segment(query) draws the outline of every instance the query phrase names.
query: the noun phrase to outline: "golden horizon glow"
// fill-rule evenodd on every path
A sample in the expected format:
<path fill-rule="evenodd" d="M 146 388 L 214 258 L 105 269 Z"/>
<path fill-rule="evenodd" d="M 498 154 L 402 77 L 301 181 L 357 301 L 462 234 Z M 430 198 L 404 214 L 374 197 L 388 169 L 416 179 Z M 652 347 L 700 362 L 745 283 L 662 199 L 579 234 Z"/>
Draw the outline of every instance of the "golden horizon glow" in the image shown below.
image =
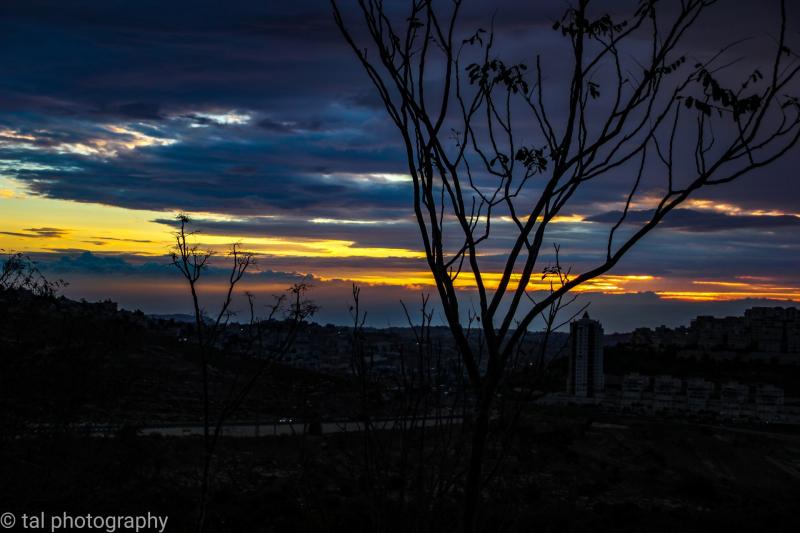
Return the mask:
<path fill-rule="evenodd" d="M 150 211 L 48 198 L 30 193 L 21 182 L 4 175 L 0 168 L 0 249 L 44 254 L 86 251 L 101 254 L 125 254 L 145 258 L 164 257 L 173 245 L 172 229 L 159 220 L 171 219 L 175 213 L 171 211 Z M 377 272 L 371 264 L 359 264 L 357 259 L 425 259 L 422 251 L 403 248 L 360 246 L 354 241 L 342 239 L 315 238 L 312 233 L 306 238 L 276 237 L 245 237 L 234 235 L 196 234 L 198 246 L 222 253 L 234 242 L 264 259 L 262 264 L 269 265 L 270 256 L 280 261 L 281 268 L 311 276 L 323 282 L 340 280 L 364 284 L 411 288 L 435 287 L 429 271 L 390 266 Z M 760 275 L 742 275 L 729 279 L 698 280 L 663 277 L 639 273 L 635 274 L 601 276 L 573 289 L 577 292 L 616 294 L 654 293 L 664 300 L 719 301 L 753 298 L 800 301 L 800 288 Z M 405 221 L 316 218 L 308 218 L 308 224 L 342 224 L 369 227 Z M 274 216 L 245 217 L 209 212 L 187 213 L 200 222 L 241 222 L 251 218 L 270 219 Z M 550 279 L 535 273 L 529 285 L 530 291 L 550 291 Z M 455 281 L 456 287 L 466 290 L 475 289 L 475 280 L 469 272 L 463 272 Z M 500 272 L 486 272 L 482 277 L 488 290 L 496 289 L 501 278 Z M 584 220 L 581 215 L 564 215 L 557 222 L 578 223 Z M 314 265 L 314 259 L 343 259 L 343 264 Z M 281 284 L 259 282 L 254 278 L 249 282 L 274 288 Z M 514 291 L 520 276 L 516 274 L 511 277 L 510 289 Z M 141 139 L 131 136 L 132 150 Z M 8 137 L 8 132 L 0 130 L 0 136 Z M 559 286 L 558 280 L 553 278 L 554 288 Z"/>
<path fill-rule="evenodd" d="M 173 218 L 174 212 L 135 210 L 92 203 L 83 203 L 42 197 L 29 194 L 14 180 L 0 176 L 0 190 L 10 192 L 0 196 L 0 249 L 42 253 L 81 250 L 104 253 L 110 252 L 154 256 L 167 254 L 173 243 L 173 237 L 168 227 L 153 220 Z M 424 258 L 424 253 L 414 250 L 386 247 L 359 247 L 353 241 L 309 238 L 296 239 L 197 234 L 198 246 L 222 252 L 233 243 L 241 243 L 244 249 L 260 255 L 305 258 Z M 235 222 L 243 219 L 221 214 L 203 213 L 187 213 L 198 220 L 208 220 L 218 222 Z M 49 227 L 61 229 L 64 234 L 57 236 L 43 236 L 29 230 L 34 227 Z"/>
<path fill-rule="evenodd" d="M 706 287 L 715 287 L 719 290 L 667 290 L 655 291 L 661 298 L 672 300 L 699 301 L 726 301 L 750 298 L 800 301 L 800 287 L 796 287 L 773 283 L 769 278 L 761 276 L 737 276 L 738 281 L 716 280 L 693 280 L 691 284 Z M 751 281 L 740 281 L 746 279 Z"/>
<path fill-rule="evenodd" d="M 317 276 L 323 281 L 329 281 L 340 280 L 373 285 L 385 285 L 411 287 L 415 288 L 436 286 L 431 272 L 423 271 L 412 271 L 396 270 L 389 276 L 381 274 L 357 273 L 350 275 Z M 638 289 L 642 283 L 653 281 L 660 278 L 649 275 L 612 275 L 608 274 L 589 281 L 572 290 L 579 292 L 599 291 L 613 293 L 639 292 L 639 290 L 628 290 L 626 286 L 632 289 L 635 285 Z M 549 291 L 551 287 L 551 278 L 541 279 L 541 275 L 534 275 L 528 283 L 529 290 L 538 291 Z M 463 272 L 453 281 L 456 287 L 464 289 L 475 289 L 476 285 L 474 277 L 468 272 Z M 502 272 L 483 272 L 482 277 L 485 287 L 490 290 L 496 290 L 502 277 Z M 516 273 L 511 276 L 509 285 L 510 290 L 514 290 L 522 277 Z M 554 277 L 552 281 L 555 288 L 559 287 L 558 279 Z"/>
<path fill-rule="evenodd" d="M 247 237 L 238 241 L 243 250 L 259 255 L 282 257 L 315 258 L 379 258 L 388 259 L 393 258 L 420 259 L 425 257 L 424 252 L 400 248 L 376 247 L 360 247 L 353 241 L 330 239 L 316 239 L 312 237 L 292 240 L 276 237 Z M 202 247 L 226 247 L 238 240 L 230 236 L 218 235 L 201 235 L 198 244 Z"/>
<path fill-rule="evenodd" d="M 764 292 L 760 291 L 754 292 L 738 291 L 740 292 L 713 292 L 691 291 L 658 291 L 654 292 L 660 297 L 669 300 L 700 301 L 727 301 L 747 299 L 762 299 L 775 300 L 796 301 L 800 302 L 800 289 L 794 289 L 794 292 Z"/>
<path fill-rule="evenodd" d="M 0 195 L 0 227 L 4 233 L 0 233 L 0 248 L 28 253 L 79 250 L 98 252 L 128 253 L 146 256 L 162 255 L 167 253 L 172 240 L 164 230 L 164 226 L 151 221 L 165 216 L 165 212 L 132 210 L 98 204 L 73 202 L 46 198 L 29 194 L 14 181 L 0 176 L 0 189 L 10 191 L 11 195 Z M 63 231 L 63 236 L 38 236 L 29 229 L 38 227 L 56 228 Z"/>
<path fill-rule="evenodd" d="M 789 216 L 800 218 L 800 212 L 784 211 L 773 209 L 750 209 L 730 203 L 700 198 L 689 198 L 679 208 L 714 212 L 730 216 L 762 216 L 766 217 Z M 650 194 L 635 198 L 628 207 L 632 210 L 650 210 L 656 208 L 660 203 L 663 197 Z M 624 199 L 616 202 L 602 202 L 594 204 L 594 208 L 599 211 L 610 211 L 623 209 L 625 203 Z"/>
<path fill-rule="evenodd" d="M 734 204 L 701 199 L 690 199 L 685 202 L 686 207 L 701 210 L 713 211 L 725 214 L 731 216 L 792 216 L 800 218 L 800 213 L 789 212 L 785 212 L 777 210 L 747 209 L 741 207 Z"/>
<path fill-rule="evenodd" d="M 665 300 L 697 302 L 732 301 L 746 299 L 753 299 L 800 302 L 800 288 L 793 288 L 787 292 L 739 291 L 728 292 L 700 291 L 641 290 L 632 286 L 622 287 L 617 276 L 608 276 L 612 279 L 600 277 L 572 290 L 577 293 L 591 294 L 632 295 L 646 293 L 652 293 Z M 348 277 L 336 276 L 318 276 L 309 279 L 312 286 L 317 282 L 328 283 L 333 282 L 356 283 L 364 287 L 393 287 L 417 291 L 434 288 L 432 281 L 423 271 L 416 274 L 395 278 L 380 278 L 380 276 L 358 275 Z M 148 286 L 157 285 L 159 291 L 168 290 L 179 292 L 185 289 L 185 283 L 182 279 L 167 280 L 160 278 L 154 280 L 127 276 L 125 281 L 117 284 L 115 290 L 136 292 L 143 282 Z M 254 277 L 246 278 L 242 281 L 241 291 L 281 293 L 290 285 L 292 281 L 261 281 Z M 225 280 L 208 277 L 202 279 L 203 290 L 213 293 L 224 292 L 227 287 Z M 530 290 L 548 292 L 550 287 L 539 283 L 533 283 Z M 75 274 L 77 282 L 89 274 Z M 617 287 L 615 290 L 608 290 L 609 286 Z M 469 291 L 469 287 L 463 286 L 462 290 Z M 303 273 L 296 273 L 302 277 Z M 660 278 L 653 278 L 654 282 Z"/>
<path fill-rule="evenodd" d="M 550 221 L 550 223 L 556 223 L 554 224 L 565 223 L 580 223 L 585 222 L 586 217 L 582 215 L 576 214 L 569 214 L 567 215 L 557 215 L 553 217 Z M 513 223 L 514 221 L 512 217 L 508 216 L 501 216 L 497 218 L 497 220 L 504 223 Z M 544 217 L 540 215 L 537 219 L 537 222 L 540 223 L 544 220 Z"/>
<path fill-rule="evenodd" d="M 389 225 L 398 223 L 398 221 L 390 220 L 374 220 L 352 219 L 337 219 L 333 218 L 317 217 L 309 220 L 310 223 L 315 224 L 325 224 L 348 225 Z"/>
<path fill-rule="evenodd" d="M 619 275 L 607 274 L 588 281 L 571 290 L 575 292 L 614 294 L 632 294 L 651 292 L 666 300 L 701 301 L 726 301 L 742 299 L 768 299 L 800 302 L 800 287 L 763 283 L 693 280 L 683 281 L 644 274 L 628 275 Z M 357 273 L 352 275 L 317 276 L 323 281 L 347 281 L 372 285 L 400 286 L 408 288 L 429 288 L 435 286 L 431 273 L 423 271 L 397 271 L 390 275 Z M 736 288 L 740 290 L 700 290 L 696 291 L 667 289 L 663 286 L 687 285 L 711 285 L 723 288 Z M 496 290 L 501 276 L 499 272 L 483 273 L 484 284 L 487 290 Z M 454 283 L 456 287 L 467 290 L 476 288 L 474 280 L 468 273 L 462 273 Z M 528 285 L 528 291 L 549 291 L 551 287 L 548 279 L 533 278 Z M 509 290 L 515 290 L 520 278 L 519 273 L 511 276 Z M 553 287 L 558 289 L 559 283 L 555 278 Z"/>

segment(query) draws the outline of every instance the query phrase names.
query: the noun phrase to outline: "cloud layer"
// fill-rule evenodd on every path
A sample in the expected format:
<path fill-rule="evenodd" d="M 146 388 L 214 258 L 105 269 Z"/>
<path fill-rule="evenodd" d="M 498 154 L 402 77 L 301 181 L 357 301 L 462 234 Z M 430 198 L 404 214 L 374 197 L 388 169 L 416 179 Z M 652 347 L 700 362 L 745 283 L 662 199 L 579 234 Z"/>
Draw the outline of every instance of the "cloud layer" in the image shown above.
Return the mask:
<path fill-rule="evenodd" d="M 66 274 L 157 273 L 156 263 L 96 253 L 107 248 L 159 255 L 169 244 L 175 211 L 193 212 L 200 242 L 214 247 L 237 239 L 264 256 L 277 282 L 311 274 L 318 280 L 366 279 L 369 272 L 405 280 L 427 269 L 419 257 L 418 228 L 410 215 L 411 197 L 404 151 L 367 79 L 333 25 L 328 1 L 286 2 L 227 1 L 223 10 L 216 1 L 137 2 L 8 0 L 0 8 L 0 30 L 5 38 L 0 51 L 0 202 L 33 208 L 15 226 L 0 227 L 0 242 L 63 255 L 51 258 L 53 271 Z M 779 164 L 727 187 L 715 188 L 676 212 L 621 265 L 616 275 L 650 275 L 660 280 L 656 292 L 691 288 L 693 282 L 767 277 L 774 286 L 799 287 L 800 250 L 797 170 L 800 156 L 795 150 Z M 467 3 L 464 14 L 464 35 L 486 25 L 494 10 L 500 50 L 529 62 L 538 53 L 549 61 L 548 91 L 556 97 L 563 89 L 557 58 L 565 43 L 550 27 L 563 5 L 502 1 L 490 9 L 482 2 Z M 575 272 L 588 268 L 603 256 L 608 229 L 619 217 L 632 169 L 623 167 L 606 182 L 587 188 L 571 207 L 570 220 L 554 224 L 546 240 L 558 243 Z M 733 68 L 745 71 L 766 57 L 775 27 L 775 13 L 752 0 L 720 10 L 687 39 L 691 56 L 705 56 L 734 34 L 755 34 L 754 57 Z M 152 225 L 147 232 L 115 232 L 98 217 L 92 230 L 58 220 L 42 200 L 121 207 L 113 222 L 120 221 L 126 211 L 147 212 Z M 482 256 L 488 272 L 500 270 L 513 227 L 499 220 L 496 238 Z M 651 206 L 639 204 L 629 213 L 620 234 L 649 219 Z M 628 9 L 631 2 L 615 1 L 602 3 L 614 14 Z M 659 175 L 645 183 L 655 190 Z"/>

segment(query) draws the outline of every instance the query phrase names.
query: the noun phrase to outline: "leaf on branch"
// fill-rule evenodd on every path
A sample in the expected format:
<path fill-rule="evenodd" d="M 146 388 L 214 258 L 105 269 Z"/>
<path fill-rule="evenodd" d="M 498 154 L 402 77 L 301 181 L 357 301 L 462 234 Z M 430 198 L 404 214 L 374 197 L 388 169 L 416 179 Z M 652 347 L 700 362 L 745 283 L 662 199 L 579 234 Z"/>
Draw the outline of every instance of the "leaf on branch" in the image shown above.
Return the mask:
<path fill-rule="evenodd" d="M 742 85 L 742 89 L 746 89 L 751 82 L 756 83 L 764 78 L 762 74 L 757 68 L 748 78 Z"/>
<path fill-rule="evenodd" d="M 477 42 L 483 47 L 483 40 L 480 34 L 486 33 L 485 29 L 479 28 L 474 35 L 462 41 L 462 44 L 466 44 L 473 45 Z"/>
<path fill-rule="evenodd" d="M 466 68 L 470 84 L 478 84 L 483 91 L 488 92 L 496 85 L 503 85 L 509 91 L 516 94 L 521 91 L 526 95 L 529 91 L 529 86 L 523 76 L 523 72 L 527 70 L 527 65 L 521 63 L 507 67 L 504 62 L 498 59 L 494 59 L 482 65 L 475 63 L 470 64 Z"/>
<path fill-rule="evenodd" d="M 578 9 L 570 8 L 565 13 L 560 21 L 556 21 L 553 25 L 553 30 L 560 30 L 563 36 L 569 36 L 573 37 L 578 34 L 582 34 L 586 36 L 590 39 L 595 39 L 623 31 L 628 24 L 628 21 L 614 22 L 610 15 L 606 14 L 595 20 L 589 20 Z"/>
<path fill-rule="evenodd" d="M 711 115 L 711 106 L 708 104 L 704 102 L 698 101 L 700 100 L 695 100 L 694 104 L 696 109 L 697 109 L 703 113 L 704 115 L 709 116 Z"/>
<path fill-rule="evenodd" d="M 741 97 L 730 89 L 725 87 L 706 69 L 701 69 L 697 75 L 697 80 L 701 83 L 705 97 L 705 102 L 687 97 L 684 104 L 689 108 L 694 107 L 709 117 L 713 108 L 717 109 L 721 116 L 723 111 L 730 112 L 734 120 L 738 120 L 743 115 L 754 112 L 761 108 L 763 101 L 762 96 L 756 93 L 746 97 Z M 741 88 L 745 88 L 751 83 L 756 83 L 764 78 L 761 72 L 757 70 L 751 74 Z"/>
<path fill-rule="evenodd" d="M 800 111 L 800 100 L 797 96 L 785 95 L 788 100 L 781 104 L 781 108 L 784 109 L 791 107 L 796 107 Z"/>
<path fill-rule="evenodd" d="M 545 266 L 542 271 L 542 275 L 541 279 L 543 280 L 550 276 L 559 276 L 562 271 L 561 265 L 554 265 L 552 266 Z"/>
<path fill-rule="evenodd" d="M 653 74 L 660 75 L 667 75 L 677 71 L 680 66 L 684 64 L 686 60 L 686 56 L 682 56 L 675 61 L 669 64 L 656 68 L 651 71 L 645 69 L 645 75 L 649 75 Z"/>
<path fill-rule="evenodd" d="M 544 172 L 547 168 L 547 160 L 544 154 L 544 148 L 531 148 L 523 147 L 518 149 L 515 155 L 515 160 L 520 162 L 529 170 L 539 173 Z"/>

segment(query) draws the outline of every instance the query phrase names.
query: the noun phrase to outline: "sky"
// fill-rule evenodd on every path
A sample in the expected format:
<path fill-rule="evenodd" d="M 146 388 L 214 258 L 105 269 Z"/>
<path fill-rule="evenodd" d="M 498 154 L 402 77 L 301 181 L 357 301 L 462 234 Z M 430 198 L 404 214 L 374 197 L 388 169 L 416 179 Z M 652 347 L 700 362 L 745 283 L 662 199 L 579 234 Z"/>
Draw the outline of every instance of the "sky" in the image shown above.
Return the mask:
<path fill-rule="evenodd" d="M 334 25 L 329 2 L 216 1 L 6 0 L 0 6 L 0 249 L 29 253 L 47 274 L 67 280 L 66 296 L 91 300 L 111 298 L 127 308 L 153 313 L 189 312 L 191 303 L 181 278 L 168 264 L 176 213 L 190 213 L 198 245 L 219 251 L 204 281 L 204 301 L 211 310 L 219 298 L 225 271 L 225 249 L 235 242 L 257 255 L 257 264 L 241 287 L 254 292 L 263 303 L 295 282 L 311 282 L 310 297 L 320 304 L 319 322 L 347 323 L 351 283 L 360 283 L 372 326 L 401 325 L 405 320 L 400 300 L 413 306 L 432 287 L 413 215 L 411 182 L 399 137 L 362 70 Z M 800 300 L 800 188 L 797 177 L 800 153 L 794 148 L 780 162 L 723 187 L 701 191 L 634 249 L 611 273 L 582 288 L 580 299 L 613 332 L 644 326 L 684 324 L 698 314 L 734 315 L 753 305 L 790 305 Z M 564 89 L 562 55 L 566 41 L 552 28 L 566 2 L 526 2 L 467 2 L 460 30 L 465 38 L 494 20 L 499 50 L 516 57 L 545 57 L 545 87 L 556 107 Z M 738 35 L 752 39 L 735 51 L 734 76 L 767 62 L 777 29 L 777 2 L 722 2 L 686 38 L 686 53 L 703 59 Z M 575 273 L 587 269 L 628 190 L 603 184 L 580 194 L 548 234 Z M 500 219 L 500 240 L 484 252 L 490 280 L 502 264 L 503 227 Z M 630 219 L 644 219 L 650 206 L 646 188 Z M 612 13 L 623 12 L 636 2 L 599 2 Z M 610 184 L 631 182 L 631 170 L 623 167 Z M 474 302 L 473 287 L 463 281 L 464 305 Z M 800 49 L 797 23 L 790 28 L 790 42 Z M 790 5 L 789 22 L 800 21 L 797 6 Z M 342 2 L 346 16 L 353 15 L 350 3 Z"/>

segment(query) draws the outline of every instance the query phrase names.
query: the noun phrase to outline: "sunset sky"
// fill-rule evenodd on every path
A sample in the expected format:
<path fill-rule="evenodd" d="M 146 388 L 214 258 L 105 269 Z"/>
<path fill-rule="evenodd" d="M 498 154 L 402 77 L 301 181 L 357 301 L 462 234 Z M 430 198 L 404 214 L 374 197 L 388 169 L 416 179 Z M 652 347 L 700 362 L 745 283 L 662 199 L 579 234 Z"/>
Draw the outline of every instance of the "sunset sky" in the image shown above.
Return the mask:
<path fill-rule="evenodd" d="M 222 251 L 234 241 L 258 255 L 257 269 L 244 286 L 266 297 L 301 279 L 313 282 L 312 296 L 322 305 L 319 321 L 346 322 L 350 282 L 362 283 L 373 326 L 402 324 L 400 300 L 413 302 L 431 286 L 411 210 L 411 186 L 399 140 L 366 78 L 333 24 L 328 1 L 68 1 L 5 0 L 0 7 L 0 249 L 30 253 L 47 273 L 70 282 L 66 295 L 90 300 L 112 298 L 126 307 L 157 313 L 187 312 L 190 305 L 178 275 L 167 266 L 176 212 L 192 215 L 199 244 Z M 728 186 L 704 190 L 641 243 L 613 272 L 583 288 L 583 298 L 612 331 L 640 325 L 681 324 L 700 313 L 729 314 L 769 299 L 776 305 L 800 301 L 800 187 L 797 174 L 800 156 L 796 149 L 781 162 Z M 622 208 L 627 190 L 598 186 L 577 198 L 548 236 L 560 245 L 575 272 L 590 266 L 591 253 L 609 229 L 609 214 Z M 688 41 L 699 58 L 708 55 L 736 31 L 768 44 L 756 49 L 756 64 L 774 36 L 777 12 L 756 1 L 728 3 Z M 511 1 L 498 3 L 495 30 L 513 42 L 510 51 L 546 51 L 562 43 L 551 27 L 563 2 L 531 2 L 523 11 Z M 465 13 L 465 27 L 475 27 L 486 15 L 479 1 Z M 485 251 L 489 272 L 499 272 L 500 248 Z M 646 192 L 632 208 L 643 216 L 651 206 Z M 215 287 L 206 290 L 212 305 Z"/>

